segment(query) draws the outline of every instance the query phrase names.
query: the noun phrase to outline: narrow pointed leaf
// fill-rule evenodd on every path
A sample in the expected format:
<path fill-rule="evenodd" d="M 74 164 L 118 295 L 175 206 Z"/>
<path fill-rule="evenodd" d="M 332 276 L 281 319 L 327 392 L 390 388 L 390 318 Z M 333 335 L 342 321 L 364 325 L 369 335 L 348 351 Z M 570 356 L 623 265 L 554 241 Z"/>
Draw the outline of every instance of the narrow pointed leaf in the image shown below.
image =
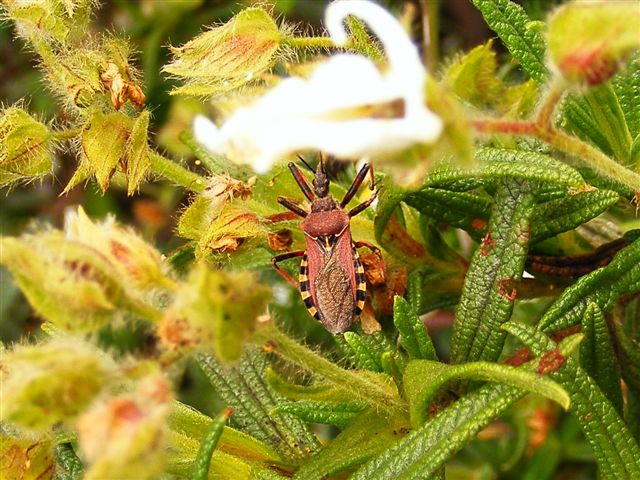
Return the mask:
<path fill-rule="evenodd" d="M 578 364 L 574 358 L 565 358 L 566 362 L 555 372 L 550 374 L 551 378 L 564 387 L 571 397 L 571 411 L 580 425 L 587 440 L 591 445 L 599 467 L 601 475 L 609 480 L 620 480 L 640 477 L 640 448 L 621 418 L 595 382 Z M 543 333 L 523 324 L 509 322 L 502 327 L 517 337 L 537 355 L 541 355 L 557 346 Z"/>
<path fill-rule="evenodd" d="M 609 190 L 596 190 L 592 191 L 582 192 L 540 204 L 536 207 L 534 215 L 531 221 L 532 227 L 533 243 L 573 229 L 594 218 L 619 201 L 619 193 Z"/>
<path fill-rule="evenodd" d="M 626 120 L 627 126 L 631 136 L 636 138 L 640 133 L 640 53 L 636 53 L 629 62 L 624 70 L 620 72 L 617 76 L 613 78 L 612 83 L 615 92 Z"/>
<path fill-rule="evenodd" d="M 317 454 L 297 472 L 294 478 L 301 480 L 320 480 L 331 476 L 348 469 L 353 469 L 368 460 L 377 456 L 391 445 L 397 442 L 410 427 L 403 417 L 391 417 L 383 416 L 370 409 L 361 414 L 352 422 L 330 443 Z"/>
<path fill-rule="evenodd" d="M 400 400 L 397 391 L 393 385 L 391 379 L 386 375 L 373 372 L 356 372 L 343 369 L 282 333 L 274 327 L 266 327 L 258 333 L 258 338 L 265 342 L 270 342 L 275 347 L 274 352 L 283 358 L 320 377 L 329 383 L 350 393 L 353 400 L 360 400 L 384 410 L 400 404 Z"/>
<path fill-rule="evenodd" d="M 500 325 L 510 318 L 515 298 L 510 282 L 521 278 L 527 253 L 530 236 L 530 219 L 533 214 L 535 205 L 533 197 L 528 191 L 528 185 L 520 183 L 505 183 L 496 194 L 495 205 L 490 222 L 488 232 L 482 244 L 475 252 L 465 279 L 461 300 L 456 312 L 451 347 L 452 364 L 478 360 L 496 360 L 501 353 L 505 334 L 500 329 Z"/>
<path fill-rule="evenodd" d="M 269 391 L 266 383 L 261 378 L 264 372 L 265 365 L 258 359 L 258 353 L 249 353 L 244 357 L 243 374 L 234 369 L 225 369 L 210 355 L 198 354 L 196 358 L 201 368 L 211 383 L 227 405 L 234 409 L 233 423 L 239 428 L 259 440 L 275 447 L 278 452 L 293 460 L 307 456 L 308 452 L 315 450 L 319 446 L 316 439 L 297 418 L 284 414 L 271 417 L 268 412 L 276 406 L 275 393 Z M 251 376 L 246 373 L 251 370 L 255 370 Z"/>
<path fill-rule="evenodd" d="M 410 413 L 413 425 L 417 427 L 427 420 L 428 407 L 438 392 L 448 383 L 458 380 L 478 380 L 502 383 L 544 396 L 560 404 L 563 408 L 568 409 L 570 403 L 568 394 L 557 384 L 551 380 L 536 373 L 518 368 L 486 362 L 472 362 L 461 365 L 451 365 L 425 360 L 412 360 L 406 367 L 403 378 L 405 390 L 410 404 Z"/>
<path fill-rule="evenodd" d="M 207 480 L 209 473 L 209 469 L 213 453 L 222 434 L 225 423 L 234 410 L 226 408 L 222 413 L 217 416 L 211 423 L 201 443 L 190 477 L 193 480 Z"/>
<path fill-rule="evenodd" d="M 400 296 L 396 296 L 394 300 L 394 323 L 400 334 L 400 343 L 407 352 L 411 359 L 437 360 L 437 356 L 432 342 L 427 332 L 426 327 L 420 318 L 406 300 Z"/>
<path fill-rule="evenodd" d="M 333 402 L 322 402 L 316 401 L 305 400 L 296 402 L 287 402 L 281 403 L 270 412 L 275 413 L 285 413 L 293 415 L 306 422 L 324 424 L 335 425 L 341 428 L 345 427 L 364 409 L 366 405 L 360 402 L 345 402 L 341 403 Z"/>
<path fill-rule="evenodd" d="M 438 472 L 443 463 L 475 436 L 483 428 L 502 413 L 516 400 L 522 395 L 519 389 L 503 385 L 487 385 L 466 395 L 431 419 L 421 427 L 413 430 L 405 437 L 372 459 L 351 476 L 349 480 L 389 480 L 424 479 Z"/>
<path fill-rule="evenodd" d="M 621 295 L 637 293 L 640 289 L 640 239 L 636 239 L 630 245 L 619 251 L 608 265 L 582 277 L 571 286 L 565 290 L 562 294 L 547 311 L 540 321 L 539 328 L 546 332 L 554 332 L 578 324 L 581 320 L 587 307 L 591 303 L 596 303 L 604 314 L 610 311 L 614 303 Z"/>
<path fill-rule="evenodd" d="M 614 407 L 621 414 L 623 405 L 617 361 L 612 342 L 604 316 L 597 304 L 589 304 L 586 309 L 582 321 L 582 333 L 586 336 L 580 347 L 580 363 L 584 369 L 598 385 Z"/>
<path fill-rule="evenodd" d="M 545 42 L 541 32 L 534 28 L 531 21 L 522 7 L 516 3 L 509 0 L 472 0 L 474 4 L 482 14 L 489 27 L 496 32 L 513 57 L 531 77 L 541 84 L 546 80 L 547 70 L 545 66 Z"/>
<path fill-rule="evenodd" d="M 478 148 L 475 156 L 477 164 L 474 168 L 462 169 L 447 165 L 434 169 L 429 175 L 424 186 L 457 191 L 465 191 L 484 186 L 494 186 L 502 182 L 505 178 L 525 180 L 550 188 L 567 187 L 579 188 L 584 185 L 584 181 L 579 173 L 573 168 L 549 156 L 535 152 L 510 149 L 494 148 Z"/>

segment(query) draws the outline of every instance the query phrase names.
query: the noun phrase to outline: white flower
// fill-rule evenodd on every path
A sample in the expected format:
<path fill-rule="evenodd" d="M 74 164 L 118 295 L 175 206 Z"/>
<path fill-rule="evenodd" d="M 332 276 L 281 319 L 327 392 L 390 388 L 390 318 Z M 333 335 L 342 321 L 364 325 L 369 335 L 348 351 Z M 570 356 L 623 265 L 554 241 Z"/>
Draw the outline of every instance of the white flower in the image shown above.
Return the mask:
<path fill-rule="evenodd" d="M 216 153 L 225 155 L 234 161 L 251 164 L 257 172 L 265 172 L 279 159 L 296 151 L 309 149 L 321 151 L 339 158 L 381 157 L 410 147 L 415 144 L 433 142 L 439 135 L 443 127 L 440 119 L 426 108 L 424 94 L 426 73 L 416 49 L 396 19 L 381 7 L 367 0 L 338 0 L 328 6 L 325 16 L 325 26 L 336 45 L 344 45 L 349 38 L 342 21 L 350 14 L 365 20 L 371 30 L 380 40 L 388 58 L 389 68 L 383 75 L 372 61 L 363 56 L 354 54 L 336 54 L 317 67 L 308 79 L 293 77 L 286 78 L 251 106 L 240 108 L 219 128 L 205 117 L 196 117 L 194 124 L 194 135 L 198 141 Z"/>

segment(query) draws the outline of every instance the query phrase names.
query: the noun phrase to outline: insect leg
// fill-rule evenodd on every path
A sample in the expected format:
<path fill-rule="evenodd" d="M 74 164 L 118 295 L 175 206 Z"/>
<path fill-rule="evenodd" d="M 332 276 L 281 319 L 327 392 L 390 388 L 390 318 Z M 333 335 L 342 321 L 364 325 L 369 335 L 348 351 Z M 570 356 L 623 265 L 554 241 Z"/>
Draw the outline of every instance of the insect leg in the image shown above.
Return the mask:
<path fill-rule="evenodd" d="M 291 162 L 288 165 L 288 166 L 295 180 L 305 196 L 309 201 L 313 201 L 315 196 L 311 188 L 306 179 L 295 163 Z"/>
<path fill-rule="evenodd" d="M 381 252 L 379 248 L 376 246 L 368 242 L 362 241 L 358 241 L 353 243 L 355 248 L 360 248 L 364 247 L 367 248 L 373 253 L 379 257 L 382 258 Z"/>
<path fill-rule="evenodd" d="M 374 191 L 368 200 L 358 205 L 349 211 L 348 214 L 349 217 L 352 217 L 360 213 L 370 206 L 377 197 L 377 191 Z"/>
<path fill-rule="evenodd" d="M 272 265 L 275 270 L 286 280 L 292 285 L 296 288 L 298 288 L 298 283 L 287 273 L 283 269 L 277 265 L 279 262 L 293 258 L 304 256 L 305 252 L 303 249 L 298 251 L 288 252 L 273 257 L 272 261 Z"/>
<path fill-rule="evenodd" d="M 292 201 L 283 197 L 278 197 L 277 199 L 278 203 L 279 203 L 290 210 L 294 213 L 301 217 L 306 217 L 308 213 L 297 205 Z"/>
<path fill-rule="evenodd" d="M 370 165 L 365 164 L 360 170 L 340 203 L 340 207 L 344 208 L 355 195 L 362 184 L 368 173 L 370 169 Z"/>

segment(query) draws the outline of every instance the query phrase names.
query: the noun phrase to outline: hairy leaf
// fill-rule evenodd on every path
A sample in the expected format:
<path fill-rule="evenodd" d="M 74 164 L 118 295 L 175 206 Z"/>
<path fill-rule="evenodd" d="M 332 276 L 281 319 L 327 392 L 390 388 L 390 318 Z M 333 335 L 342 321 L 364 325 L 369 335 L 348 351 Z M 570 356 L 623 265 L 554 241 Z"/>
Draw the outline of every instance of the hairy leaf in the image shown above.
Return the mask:
<path fill-rule="evenodd" d="M 602 476 L 610 480 L 635 478 L 640 476 L 640 464 L 637 460 L 640 456 L 640 448 L 621 418 L 595 382 L 578 364 L 574 358 L 565 358 L 564 364 L 554 373 L 550 373 L 551 377 L 566 389 L 571 399 L 571 411 L 580 425 L 587 440 L 591 444 Z M 503 326 L 507 331 L 516 336 L 538 356 L 556 347 L 553 341 L 532 327 L 510 322 Z"/>
<path fill-rule="evenodd" d="M 211 458 L 221 436 L 226 422 L 232 413 L 232 409 L 226 409 L 214 419 L 209 426 L 201 443 L 190 477 L 194 480 L 206 480 L 208 477 Z"/>
<path fill-rule="evenodd" d="M 533 243 L 573 229 L 594 218 L 619 201 L 619 193 L 609 190 L 595 190 L 582 192 L 540 204 L 536 208 L 531 223 Z"/>
<path fill-rule="evenodd" d="M 473 0 L 474 4 L 482 14 L 489 27 L 496 32 L 511 54 L 528 74 L 539 83 L 543 83 L 547 75 L 547 70 L 545 66 L 545 44 L 543 36 L 536 28 L 532 28 L 532 23 L 523 8 L 516 3 L 509 0 Z"/>
<path fill-rule="evenodd" d="M 590 141 L 607 153 L 611 153 L 619 163 L 627 165 L 632 138 L 616 94 L 612 86 L 608 84 L 599 85 L 588 90 L 583 97 L 569 100 L 565 111 L 566 119 L 570 130 L 579 136 Z"/>
<path fill-rule="evenodd" d="M 369 409 L 362 413 L 345 428 L 336 438 L 317 454 L 297 472 L 293 478 L 303 480 L 319 480 L 338 473 L 358 466 L 370 459 L 375 458 L 387 448 L 395 443 L 409 430 L 410 426 L 403 416 L 387 417 Z"/>
<path fill-rule="evenodd" d="M 414 427 L 418 427 L 427 420 L 428 407 L 435 396 L 447 383 L 462 379 L 467 380 L 480 380 L 500 383 L 520 388 L 525 391 L 533 392 L 553 400 L 568 409 L 570 403 L 568 394 L 555 382 L 536 373 L 513 367 L 486 362 L 472 362 L 461 365 L 452 365 L 426 360 L 412 360 L 407 366 L 404 373 L 404 386 L 410 405 L 410 414 Z"/>
<path fill-rule="evenodd" d="M 582 277 L 571 286 L 564 291 L 557 301 L 549 308 L 540 321 L 539 328 L 546 332 L 553 332 L 576 324 L 580 322 L 588 305 L 595 302 L 603 313 L 608 313 L 618 297 L 624 294 L 637 293 L 640 289 L 640 239 L 637 239 L 624 249 L 620 250 L 608 265 Z"/>
<path fill-rule="evenodd" d="M 598 385 L 614 407 L 621 415 L 623 405 L 617 361 L 612 342 L 604 316 L 597 304 L 589 304 L 582 319 L 582 332 L 586 336 L 580 347 L 580 363 L 584 369 Z"/>
<path fill-rule="evenodd" d="M 287 402 L 281 403 L 270 412 L 275 413 L 284 413 L 291 414 L 306 422 L 334 425 L 343 428 L 347 426 L 366 406 L 363 402 L 324 402 L 308 400 L 302 400 L 297 402 Z"/>
<path fill-rule="evenodd" d="M 612 81 L 613 88 L 619 101 L 620 107 L 624 114 L 630 135 L 635 138 L 640 134 L 640 53 L 636 53 L 629 62 L 625 69 L 618 74 Z"/>
<path fill-rule="evenodd" d="M 400 334 L 400 343 L 407 352 L 411 359 L 437 360 L 435 349 L 424 324 L 408 302 L 400 296 L 396 296 L 394 300 L 394 323 Z"/>
<path fill-rule="evenodd" d="M 528 191 L 528 185 L 523 183 L 507 182 L 498 190 L 487 234 L 482 244 L 474 254 L 464 284 L 461 300 L 456 312 L 451 345 L 451 358 L 453 363 L 461 363 L 477 360 L 496 360 L 501 352 L 504 340 L 504 334 L 498 327 L 510 318 L 515 298 L 515 291 L 509 283 L 520 278 L 524 268 L 530 236 L 530 221 L 535 206 L 532 195 Z"/>
<path fill-rule="evenodd" d="M 210 355 L 198 354 L 196 358 L 203 371 L 217 392 L 230 407 L 234 409 L 233 424 L 256 438 L 274 447 L 283 455 L 294 461 L 304 458 L 310 452 L 318 448 L 318 442 L 305 425 L 293 416 L 285 414 L 269 415 L 270 410 L 274 408 L 280 400 L 264 381 L 265 359 L 253 351 L 244 356 L 239 369 L 223 369 Z"/>

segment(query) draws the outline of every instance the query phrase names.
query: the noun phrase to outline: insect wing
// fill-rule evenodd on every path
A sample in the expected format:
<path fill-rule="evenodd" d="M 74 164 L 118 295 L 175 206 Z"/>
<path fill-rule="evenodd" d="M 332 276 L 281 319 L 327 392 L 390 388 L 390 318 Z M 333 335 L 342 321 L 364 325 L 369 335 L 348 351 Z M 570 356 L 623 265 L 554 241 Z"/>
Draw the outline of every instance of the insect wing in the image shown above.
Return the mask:
<path fill-rule="evenodd" d="M 353 256 L 353 249 L 350 234 L 348 230 L 341 234 L 329 248 L 319 245 L 317 241 L 307 238 L 307 253 L 309 288 L 314 305 L 318 312 L 318 319 L 331 333 L 341 333 L 348 329 L 352 323 L 356 304 L 356 274 Z"/>

